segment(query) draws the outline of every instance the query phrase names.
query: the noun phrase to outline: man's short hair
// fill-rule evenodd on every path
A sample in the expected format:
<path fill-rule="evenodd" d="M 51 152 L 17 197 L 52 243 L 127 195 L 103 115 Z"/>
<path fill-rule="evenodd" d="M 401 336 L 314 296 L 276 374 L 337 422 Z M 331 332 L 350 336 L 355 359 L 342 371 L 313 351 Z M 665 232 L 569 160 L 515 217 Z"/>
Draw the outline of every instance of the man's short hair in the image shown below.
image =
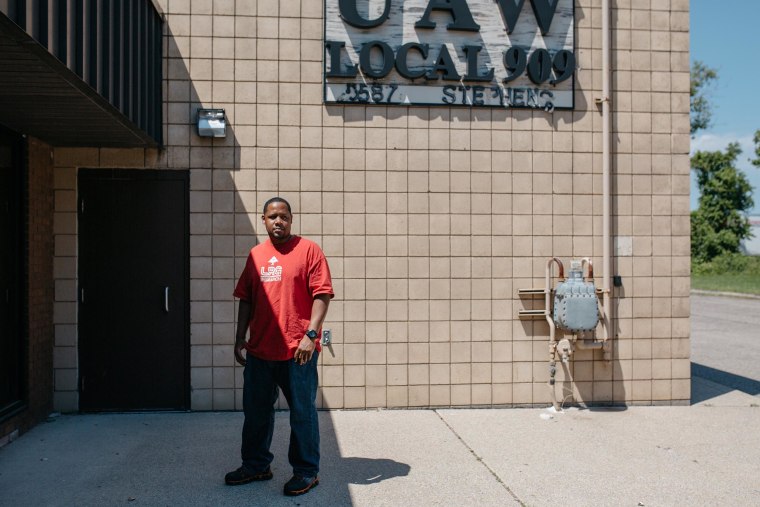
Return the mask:
<path fill-rule="evenodd" d="M 277 197 L 273 197 L 266 201 L 263 207 L 262 215 L 266 215 L 266 210 L 270 204 L 278 202 L 284 203 L 285 204 L 289 212 L 292 216 L 292 212 L 291 207 L 288 201 L 283 198 L 276 196 Z"/>

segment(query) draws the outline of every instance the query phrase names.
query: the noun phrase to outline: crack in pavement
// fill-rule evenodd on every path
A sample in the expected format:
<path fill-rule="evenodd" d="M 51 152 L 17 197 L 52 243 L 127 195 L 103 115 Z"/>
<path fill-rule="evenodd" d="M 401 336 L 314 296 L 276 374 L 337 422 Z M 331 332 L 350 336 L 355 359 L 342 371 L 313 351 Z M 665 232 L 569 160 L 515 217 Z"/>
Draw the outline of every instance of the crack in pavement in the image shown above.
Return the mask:
<path fill-rule="evenodd" d="M 494 478 L 507 492 L 513 499 L 523 507 L 527 506 L 511 489 L 488 464 L 484 461 L 482 457 L 477 454 L 448 422 L 443 417 L 438 410 L 433 410 L 439 418 L 446 426 L 477 460 L 479 462 L 483 465 Z"/>

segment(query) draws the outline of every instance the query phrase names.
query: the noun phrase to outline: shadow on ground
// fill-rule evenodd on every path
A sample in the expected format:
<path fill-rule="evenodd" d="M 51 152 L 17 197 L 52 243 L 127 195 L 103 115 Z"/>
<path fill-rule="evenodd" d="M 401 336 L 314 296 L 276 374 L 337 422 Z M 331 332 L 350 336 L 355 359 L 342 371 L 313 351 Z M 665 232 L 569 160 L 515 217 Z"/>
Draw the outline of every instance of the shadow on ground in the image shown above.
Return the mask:
<path fill-rule="evenodd" d="M 336 430 L 334 428 L 330 412 L 320 412 L 321 450 L 322 454 L 321 475 L 331 484 L 336 485 L 343 484 L 347 490 L 349 484 L 358 485 L 374 484 L 389 479 L 408 475 L 411 469 L 409 465 L 389 459 L 354 457 L 342 456 Z M 342 496 L 350 498 L 350 494 Z"/>
<path fill-rule="evenodd" d="M 237 412 L 187 414 L 179 413 L 114 414 L 63 416 L 52 422 L 38 426 L 16 442 L 0 450 L 0 505 L 184 505 L 242 505 L 353 505 L 351 486 L 367 486 L 411 473 L 409 465 L 389 459 L 342 456 L 330 412 L 320 412 L 322 451 L 321 483 L 315 490 L 302 497 L 290 498 L 282 496 L 282 487 L 292 474 L 287 460 L 288 412 L 278 412 L 272 448 L 275 458 L 272 464 L 274 480 L 232 487 L 224 485 L 224 474 L 240 465 L 239 447 L 243 416 Z"/>
<path fill-rule="evenodd" d="M 740 391 L 749 395 L 756 396 L 760 394 L 760 381 L 752 379 L 692 362 L 691 367 L 692 389 L 691 404 L 695 405 L 729 393 L 733 391 Z"/>

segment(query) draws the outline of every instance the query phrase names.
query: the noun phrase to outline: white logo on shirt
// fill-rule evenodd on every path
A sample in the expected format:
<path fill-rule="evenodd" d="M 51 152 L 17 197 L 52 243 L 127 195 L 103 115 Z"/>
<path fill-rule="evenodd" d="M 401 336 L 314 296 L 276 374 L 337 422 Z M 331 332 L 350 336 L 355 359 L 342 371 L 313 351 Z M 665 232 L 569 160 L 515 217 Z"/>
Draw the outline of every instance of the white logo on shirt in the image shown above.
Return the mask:
<path fill-rule="evenodd" d="M 282 273 L 283 269 L 282 266 L 273 266 L 280 261 L 274 256 L 267 262 L 271 265 L 265 269 L 264 265 L 260 267 L 260 276 L 261 282 L 274 282 L 281 281 L 282 277 Z"/>

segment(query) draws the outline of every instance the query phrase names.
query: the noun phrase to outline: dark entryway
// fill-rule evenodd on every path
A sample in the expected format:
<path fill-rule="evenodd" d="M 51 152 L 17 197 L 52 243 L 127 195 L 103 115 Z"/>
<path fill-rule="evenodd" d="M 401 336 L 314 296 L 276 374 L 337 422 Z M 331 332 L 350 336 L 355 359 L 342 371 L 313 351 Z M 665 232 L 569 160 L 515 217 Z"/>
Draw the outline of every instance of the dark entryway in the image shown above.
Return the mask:
<path fill-rule="evenodd" d="M 23 271 L 22 255 L 23 241 L 22 233 L 23 199 L 23 138 L 0 127 L 0 417 L 11 412 L 23 403 L 24 390 L 23 381 L 24 352 L 22 331 L 23 295 L 22 287 Z"/>
<path fill-rule="evenodd" d="M 188 173 L 175 171 L 131 170 L 81 170 L 79 174 L 79 331 L 80 409 L 84 411 L 189 409 L 189 195 Z"/>

